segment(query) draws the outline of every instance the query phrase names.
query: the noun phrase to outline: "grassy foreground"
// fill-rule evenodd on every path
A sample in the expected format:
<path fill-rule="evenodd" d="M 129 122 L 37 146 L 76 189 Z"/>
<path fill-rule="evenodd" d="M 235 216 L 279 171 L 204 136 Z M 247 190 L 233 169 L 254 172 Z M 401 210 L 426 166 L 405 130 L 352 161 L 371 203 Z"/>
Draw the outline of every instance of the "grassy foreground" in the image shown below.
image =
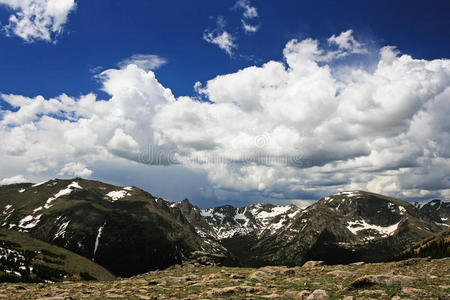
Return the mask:
<path fill-rule="evenodd" d="M 312 263 L 307 266 L 290 268 L 284 267 L 266 267 L 257 269 L 208 266 L 190 263 L 183 266 L 175 266 L 165 270 L 151 272 L 130 278 L 111 281 L 85 282 L 67 282 L 48 284 L 0 284 L 0 298 L 11 299 L 78 299 L 82 298 L 99 299 L 212 299 L 220 298 L 229 299 L 397 299 L 450 299 L 450 258 L 436 259 L 413 258 L 408 260 L 389 263 L 339 265 L 329 266 Z"/>

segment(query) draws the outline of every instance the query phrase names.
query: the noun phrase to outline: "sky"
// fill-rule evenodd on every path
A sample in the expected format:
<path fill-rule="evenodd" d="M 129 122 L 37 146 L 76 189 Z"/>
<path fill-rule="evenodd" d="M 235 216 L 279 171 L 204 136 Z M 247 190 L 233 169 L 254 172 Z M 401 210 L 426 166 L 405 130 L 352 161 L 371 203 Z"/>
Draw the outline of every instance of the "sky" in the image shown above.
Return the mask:
<path fill-rule="evenodd" d="M 449 2 L 445 0 L 423 1 L 327 1 L 292 0 L 278 1 L 244 0 L 214 1 L 22 0 L 0 0 L 0 184 L 41 181 L 50 178 L 84 177 L 124 186 L 132 184 L 171 201 L 189 200 L 203 208 L 226 204 L 241 206 L 257 202 L 305 205 L 338 191 L 367 190 L 412 201 L 436 198 L 450 200 L 450 35 Z"/>

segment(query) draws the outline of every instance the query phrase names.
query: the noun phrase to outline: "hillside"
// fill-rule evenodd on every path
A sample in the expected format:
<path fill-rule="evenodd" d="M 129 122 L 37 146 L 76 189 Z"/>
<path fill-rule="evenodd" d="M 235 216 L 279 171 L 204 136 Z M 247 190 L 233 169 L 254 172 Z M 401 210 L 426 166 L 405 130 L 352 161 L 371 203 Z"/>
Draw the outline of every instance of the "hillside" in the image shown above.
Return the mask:
<path fill-rule="evenodd" d="M 437 258 L 450 257 L 450 227 L 438 233 L 433 235 L 432 235 L 408 248 L 400 253 L 395 259 L 399 260 L 404 259 L 415 257 L 428 257 Z"/>
<path fill-rule="evenodd" d="M 81 280 L 111 280 L 115 277 L 102 267 L 87 259 L 64 249 L 35 239 L 24 233 L 17 232 L 0 228 L 0 282 L 34 282 L 55 281 L 70 280 L 74 281 Z"/>
<path fill-rule="evenodd" d="M 35 238 L 60 246 L 93 260 L 119 276 L 128 276 L 166 267 L 180 262 L 194 250 L 198 249 L 202 242 L 198 237 L 193 228 L 180 213 L 168 207 L 165 201 L 135 187 L 119 187 L 99 182 L 78 178 L 70 180 L 55 179 L 36 184 L 17 184 L 0 187 L 0 219 L 2 227 L 28 233 Z"/>

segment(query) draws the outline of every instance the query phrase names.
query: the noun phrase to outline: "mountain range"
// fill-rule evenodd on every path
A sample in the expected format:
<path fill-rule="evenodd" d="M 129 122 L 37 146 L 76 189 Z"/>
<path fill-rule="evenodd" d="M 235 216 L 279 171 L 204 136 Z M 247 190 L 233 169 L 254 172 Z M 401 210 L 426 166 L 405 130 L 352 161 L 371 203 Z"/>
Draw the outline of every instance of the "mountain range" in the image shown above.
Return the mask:
<path fill-rule="evenodd" d="M 179 202 L 172 202 L 155 196 L 137 187 L 120 187 L 97 181 L 75 178 L 70 180 L 54 179 L 37 184 L 25 183 L 0 186 L 0 225 L 3 229 L 22 232 L 35 239 L 64 248 L 85 257 L 102 266 L 118 276 L 129 276 L 182 263 L 195 251 L 222 255 L 226 265 L 252 267 L 271 265 L 297 266 L 309 260 L 322 260 L 329 264 L 351 263 L 357 261 L 377 262 L 389 260 L 419 241 L 441 231 L 449 226 L 450 203 L 435 199 L 427 203 L 411 203 L 378 194 L 361 191 L 341 192 L 323 198 L 307 208 L 300 208 L 294 205 L 280 206 L 269 204 L 255 204 L 238 208 L 229 205 L 206 209 L 201 209 L 186 200 Z"/>

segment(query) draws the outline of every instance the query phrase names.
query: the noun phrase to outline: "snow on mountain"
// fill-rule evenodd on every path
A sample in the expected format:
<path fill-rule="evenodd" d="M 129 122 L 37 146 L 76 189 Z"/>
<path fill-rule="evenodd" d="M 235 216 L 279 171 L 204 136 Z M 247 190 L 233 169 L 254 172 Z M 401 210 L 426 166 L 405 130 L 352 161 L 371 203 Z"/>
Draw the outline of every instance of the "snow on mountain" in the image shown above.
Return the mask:
<path fill-rule="evenodd" d="M 249 206 L 237 208 L 230 206 L 225 206 L 202 210 L 199 212 L 211 229 L 210 234 L 220 240 L 230 238 L 236 235 L 242 235 L 253 234 L 258 236 L 267 230 L 274 233 L 281 228 L 283 224 L 303 210 L 293 205 L 287 206 L 277 206 L 269 204 L 254 204 Z M 205 235 L 204 228 L 197 228 L 200 235 Z"/>

